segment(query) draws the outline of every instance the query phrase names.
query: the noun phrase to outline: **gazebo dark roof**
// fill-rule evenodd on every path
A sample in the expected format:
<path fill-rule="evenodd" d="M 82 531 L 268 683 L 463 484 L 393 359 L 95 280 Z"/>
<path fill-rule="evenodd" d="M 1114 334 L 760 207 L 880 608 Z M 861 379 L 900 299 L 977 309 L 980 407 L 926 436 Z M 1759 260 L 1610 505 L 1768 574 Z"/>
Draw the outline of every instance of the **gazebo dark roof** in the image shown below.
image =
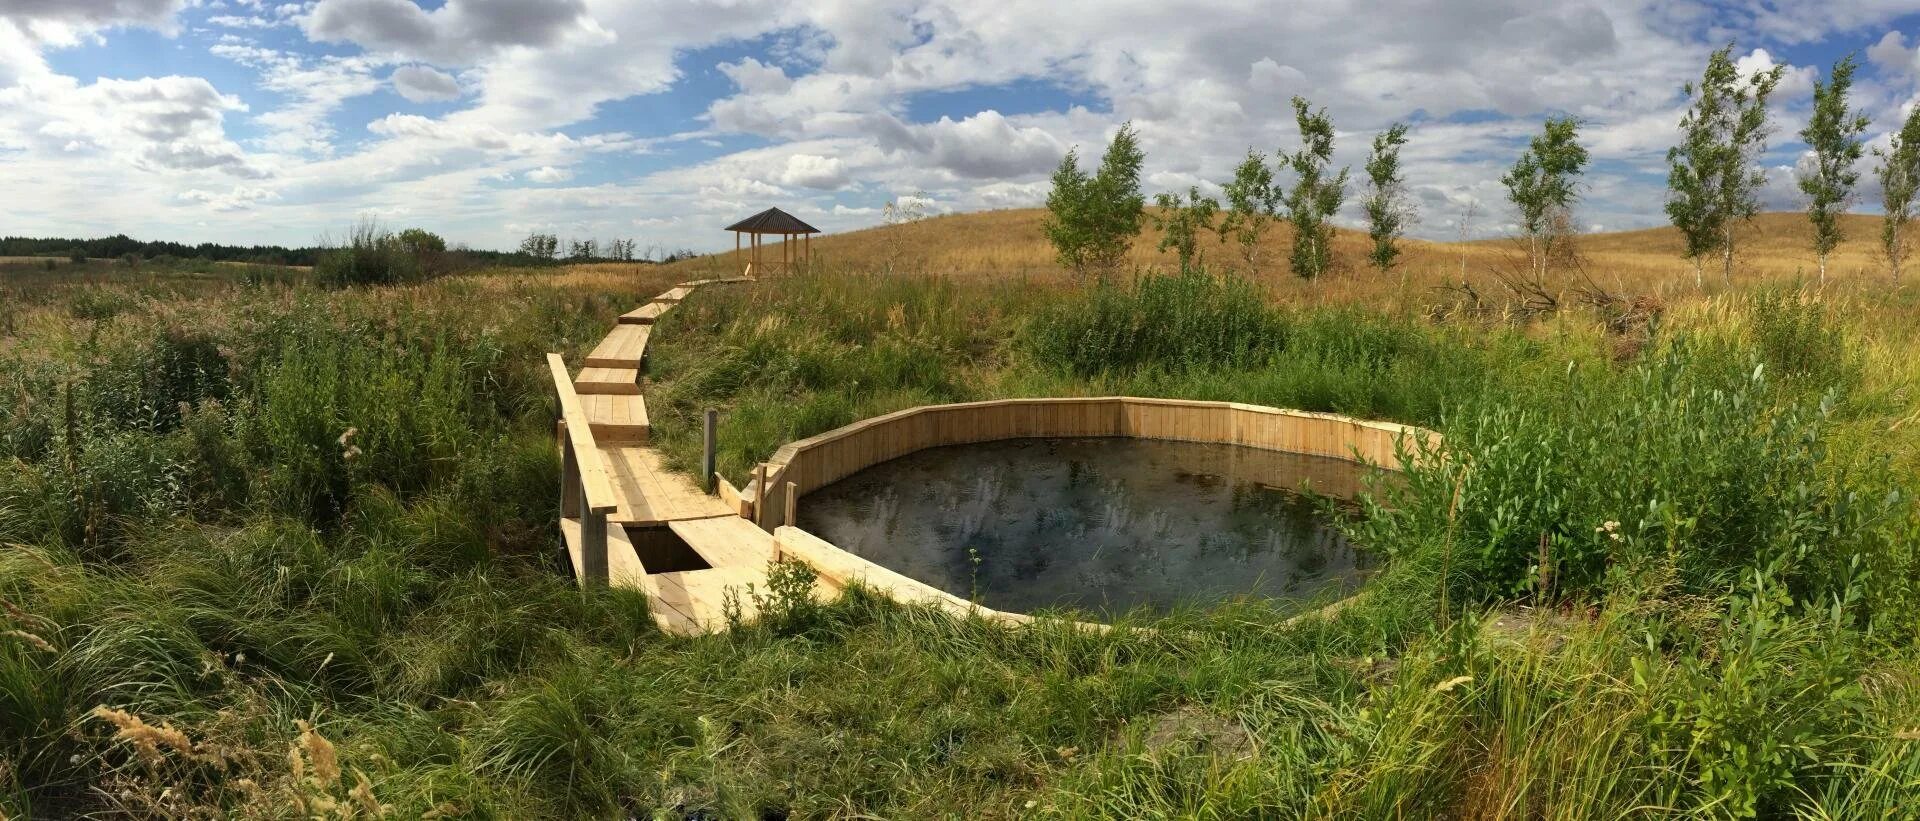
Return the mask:
<path fill-rule="evenodd" d="M 737 222 L 723 230 L 753 234 L 803 234 L 820 233 L 818 229 L 777 208 L 771 208 Z"/>

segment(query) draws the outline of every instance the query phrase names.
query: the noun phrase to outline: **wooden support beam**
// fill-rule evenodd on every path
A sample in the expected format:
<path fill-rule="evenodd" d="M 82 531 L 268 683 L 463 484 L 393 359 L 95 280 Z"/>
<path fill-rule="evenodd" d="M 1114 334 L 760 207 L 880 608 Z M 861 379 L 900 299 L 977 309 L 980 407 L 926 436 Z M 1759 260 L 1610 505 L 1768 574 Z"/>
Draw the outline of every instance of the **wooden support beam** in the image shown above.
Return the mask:
<path fill-rule="evenodd" d="M 783 525 L 797 526 L 797 506 L 798 490 L 797 483 L 788 480 L 785 484 L 784 515 Z"/>

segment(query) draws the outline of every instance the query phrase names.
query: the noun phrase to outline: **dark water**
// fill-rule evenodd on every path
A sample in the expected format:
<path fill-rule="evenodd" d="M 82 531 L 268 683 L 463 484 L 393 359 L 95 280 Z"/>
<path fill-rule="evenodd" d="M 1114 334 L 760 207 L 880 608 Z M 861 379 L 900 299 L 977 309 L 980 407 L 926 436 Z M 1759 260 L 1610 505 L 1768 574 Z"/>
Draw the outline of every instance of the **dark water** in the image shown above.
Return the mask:
<path fill-rule="evenodd" d="M 1122 438 L 1017 439 L 930 449 L 874 466 L 803 497 L 798 506 L 800 526 L 853 553 L 952 593 L 1004 611 L 1023 612 L 1049 607 L 1071 607 L 1112 615 L 1139 607 L 1163 612 L 1188 603 L 1202 605 L 1240 596 L 1305 597 L 1332 585 L 1355 585 L 1370 563 L 1329 526 L 1317 504 L 1299 489 L 1339 497 L 1352 495 L 1367 468 L 1346 461 L 1233 446 Z"/>

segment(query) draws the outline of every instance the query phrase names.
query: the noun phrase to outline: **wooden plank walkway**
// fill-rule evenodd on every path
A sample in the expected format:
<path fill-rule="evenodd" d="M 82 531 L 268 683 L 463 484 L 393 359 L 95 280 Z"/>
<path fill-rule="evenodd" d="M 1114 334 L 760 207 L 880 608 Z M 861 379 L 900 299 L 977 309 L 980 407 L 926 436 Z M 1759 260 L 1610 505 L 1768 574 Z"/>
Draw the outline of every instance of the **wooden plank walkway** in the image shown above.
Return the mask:
<path fill-rule="evenodd" d="M 617 319 L 620 324 L 638 324 L 649 325 L 653 323 L 671 307 L 672 303 L 652 302 L 646 305 L 623 314 Z"/>
<path fill-rule="evenodd" d="M 626 395 L 610 394 L 588 394 L 580 397 L 584 411 L 597 441 L 602 444 L 634 445 L 647 443 L 650 438 L 650 424 L 643 395 L 634 394 Z"/>
<path fill-rule="evenodd" d="M 622 368 L 639 369 L 643 361 L 646 347 L 651 331 L 651 326 L 620 324 L 586 357 L 585 365 L 590 368 Z"/>
<path fill-rule="evenodd" d="M 610 515 L 611 522 L 644 526 L 658 526 L 677 520 L 734 514 L 718 497 L 705 494 L 687 478 L 670 472 L 657 451 L 649 447 L 607 445 L 600 449 L 619 504 L 617 511 Z"/>
<path fill-rule="evenodd" d="M 639 589 L 649 598 L 656 622 L 665 630 L 685 634 L 725 629 L 729 590 L 743 618 L 752 619 L 756 612 L 748 589 L 767 591 L 767 566 L 776 553 L 773 536 L 737 514 L 737 508 L 699 489 L 691 479 L 668 471 L 659 452 L 647 446 L 651 432 L 640 376 L 654 321 L 704 284 L 749 281 L 735 277 L 681 283 L 640 307 L 621 316 L 617 325 L 589 354 L 578 376 L 560 391 L 569 416 L 586 419 L 593 454 L 579 461 L 595 470 L 596 498 L 612 499 L 605 512 L 608 585 Z M 646 562 L 686 567 L 686 558 L 673 559 L 656 554 L 658 534 L 631 535 L 627 528 L 664 528 L 710 566 L 701 569 L 649 572 Z M 563 517 L 560 528 L 576 573 L 584 582 L 586 569 L 582 520 Z M 569 381 L 557 355 L 550 357 L 557 381 Z"/>
<path fill-rule="evenodd" d="M 639 381 L 639 372 L 637 368 L 603 368 L 589 367 L 583 369 L 574 383 L 575 391 L 582 395 L 605 394 L 638 396 L 641 392 Z"/>

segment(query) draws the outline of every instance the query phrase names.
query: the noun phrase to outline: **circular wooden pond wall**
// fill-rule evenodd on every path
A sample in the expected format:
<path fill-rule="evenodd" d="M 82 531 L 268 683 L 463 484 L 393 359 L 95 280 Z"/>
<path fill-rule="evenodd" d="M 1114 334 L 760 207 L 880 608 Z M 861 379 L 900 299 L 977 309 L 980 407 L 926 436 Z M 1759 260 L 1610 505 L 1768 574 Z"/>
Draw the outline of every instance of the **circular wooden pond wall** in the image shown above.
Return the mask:
<path fill-rule="evenodd" d="M 1438 445 L 1438 434 L 1418 427 L 1237 403 L 1124 397 L 1012 399 L 918 407 L 876 417 L 786 445 L 756 471 L 748 487 L 741 489 L 743 513 L 774 532 L 781 554 L 805 560 L 836 588 L 857 579 L 901 599 L 959 609 L 1009 621 L 1027 621 L 1026 616 L 987 610 L 849 553 L 786 522 L 793 500 L 868 467 L 926 448 L 1021 438 L 1128 437 L 1234 445 L 1355 461 L 1390 469 L 1404 469 L 1395 444 L 1408 439 L 1407 452 L 1417 452 L 1412 441 L 1424 439 Z M 1333 495 L 1351 495 L 1357 488 L 1325 487 Z"/>

